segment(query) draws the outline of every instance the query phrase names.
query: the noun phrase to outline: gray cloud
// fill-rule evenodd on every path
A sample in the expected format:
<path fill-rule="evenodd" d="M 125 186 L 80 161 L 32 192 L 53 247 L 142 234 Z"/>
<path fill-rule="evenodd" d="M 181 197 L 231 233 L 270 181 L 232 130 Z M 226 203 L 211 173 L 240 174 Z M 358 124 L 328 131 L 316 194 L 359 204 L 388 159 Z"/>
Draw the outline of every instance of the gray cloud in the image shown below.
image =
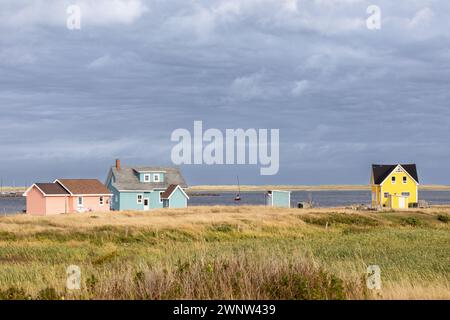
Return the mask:
<path fill-rule="evenodd" d="M 50 1 L 13 0 L 0 3 L 0 75 L 1 175 L 5 181 L 48 180 L 56 175 L 103 177 L 115 157 L 122 157 L 126 163 L 147 164 L 170 164 L 170 133 L 177 128 L 192 128 L 193 120 L 203 120 L 206 127 L 229 128 L 280 128 L 281 162 L 279 175 L 271 177 L 259 177 L 259 168 L 251 166 L 183 167 L 190 183 L 234 183 L 230 176 L 240 175 L 245 183 L 367 183 L 369 166 L 373 162 L 418 162 L 424 183 L 446 183 L 450 180 L 449 149 L 450 54 L 449 23 L 450 2 L 434 0 L 400 1 L 377 1 L 382 11 L 382 29 L 377 31 L 369 31 L 365 25 L 367 7 L 373 3 L 363 0 L 283 0 L 147 1 L 141 0 L 95 1 Z M 82 30 L 70 31 L 65 28 L 66 6 L 75 3 L 82 7 Z"/>

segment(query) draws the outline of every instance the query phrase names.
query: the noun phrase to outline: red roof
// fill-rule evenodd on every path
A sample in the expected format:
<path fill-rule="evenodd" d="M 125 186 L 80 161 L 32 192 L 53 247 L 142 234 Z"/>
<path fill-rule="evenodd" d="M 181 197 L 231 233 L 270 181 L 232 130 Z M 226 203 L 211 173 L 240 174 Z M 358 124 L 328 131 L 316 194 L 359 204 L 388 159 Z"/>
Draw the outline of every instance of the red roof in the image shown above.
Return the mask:
<path fill-rule="evenodd" d="M 60 184 L 56 183 L 36 183 L 35 185 L 46 195 L 69 195 L 69 191 L 68 193 Z"/>
<path fill-rule="evenodd" d="M 111 193 L 104 184 L 102 184 L 99 180 L 95 179 L 58 179 L 57 181 L 65 187 L 69 191 L 73 194 L 80 195 L 87 195 L 91 194 L 100 195 L 106 195 Z"/>
<path fill-rule="evenodd" d="M 171 184 L 166 190 L 166 191 L 161 194 L 161 199 L 168 199 L 170 196 L 175 190 L 178 186 L 179 185 Z"/>

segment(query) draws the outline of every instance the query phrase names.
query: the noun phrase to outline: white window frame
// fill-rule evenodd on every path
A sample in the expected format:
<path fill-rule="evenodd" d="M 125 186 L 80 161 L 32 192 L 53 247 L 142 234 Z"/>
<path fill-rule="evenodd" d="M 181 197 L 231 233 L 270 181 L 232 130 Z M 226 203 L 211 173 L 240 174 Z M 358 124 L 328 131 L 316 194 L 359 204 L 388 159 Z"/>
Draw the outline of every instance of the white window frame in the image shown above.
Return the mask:
<path fill-rule="evenodd" d="M 101 196 L 99 198 L 99 205 L 102 206 L 104 205 L 104 198 L 105 197 Z"/>
<path fill-rule="evenodd" d="M 136 201 L 137 199 L 137 204 L 143 204 L 143 194 L 137 194 L 137 198 Z"/>
<path fill-rule="evenodd" d="M 144 182 L 151 182 L 151 174 L 144 174 L 143 177 Z"/>
<path fill-rule="evenodd" d="M 79 207 L 83 207 L 84 205 L 84 201 L 83 197 L 79 196 L 78 198 L 77 196 L 77 206 Z M 80 200 L 81 198 L 81 202 L 80 204 Z"/>
<path fill-rule="evenodd" d="M 392 184 L 396 184 L 396 177 L 394 176 L 391 177 L 391 182 Z"/>
<path fill-rule="evenodd" d="M 155 174 L 153 174 L 153 182 L 159 182 L 161 181 L 160 177 L 161 178 L 159 173 Z"/>
<path fill-rule="evenodd" d="M 403 184 L 407 184 L 407 176 L 403 176 L 402 178 Z"/>

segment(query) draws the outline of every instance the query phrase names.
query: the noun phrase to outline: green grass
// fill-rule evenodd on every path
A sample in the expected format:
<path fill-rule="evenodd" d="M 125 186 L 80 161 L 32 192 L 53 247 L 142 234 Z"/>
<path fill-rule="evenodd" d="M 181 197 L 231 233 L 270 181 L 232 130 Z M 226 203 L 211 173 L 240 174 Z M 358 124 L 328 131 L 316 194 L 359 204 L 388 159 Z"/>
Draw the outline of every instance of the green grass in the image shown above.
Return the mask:
<path fill-rule="evenodd" d="M 0 219 L 0 299 L 89 299 L 93 298 L 130 299 L 204 298 L 237 299 L 343 299 L 390 298 L 449 298 L 450 260 L 450 225 L 438 217 L 443 213 L 363 213 L 307 211 L 279 209 L 280 211 L 249 207 L 234 210 L 213 208 L 198 212 L 163 211 L 145 216 L 132 213 L 126 216 L 115 213 L 120 221 L 113 223 L 109 216 L 99 216 L 94 225 L 85 224 L 85 217 L 11 218 Z M 382 271 L 383 291 L 378 293 L 368 292 L 364 286 L 364 277 L 367 265 L 378 264 Z M 66 269 L 70 265 L 79 265 L 82 271 L 82 290 L 73 292 L 65 289 Z M 176 219 L 166 223 L 155 219 L 172 216 Z"/>

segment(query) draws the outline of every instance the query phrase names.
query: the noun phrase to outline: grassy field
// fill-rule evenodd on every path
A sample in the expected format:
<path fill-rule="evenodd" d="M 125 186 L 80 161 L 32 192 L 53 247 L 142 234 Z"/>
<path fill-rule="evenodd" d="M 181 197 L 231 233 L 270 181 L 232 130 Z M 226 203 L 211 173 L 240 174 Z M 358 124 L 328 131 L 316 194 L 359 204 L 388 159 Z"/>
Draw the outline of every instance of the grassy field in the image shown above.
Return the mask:
<path fill-rule="evenodd" d="M 10 216 L 0 218 L 0 299 L 433 299 L 450 299 L 450 235 L 449 208 L 441 207 L 418 211 L 376 213 L 341 209 L 283 209 L 250 207 L 202 207 L 160 210 L 149 212 L 91 213 L 50 217 Z M 365 283 L 366 267 L 372 264 L 380 265 L 382 278 L 382 290 L 373 292 L 367 289 Z M 81 269 L 81 290 L 66 291 L 66 267 L 77 264 Z"/>

